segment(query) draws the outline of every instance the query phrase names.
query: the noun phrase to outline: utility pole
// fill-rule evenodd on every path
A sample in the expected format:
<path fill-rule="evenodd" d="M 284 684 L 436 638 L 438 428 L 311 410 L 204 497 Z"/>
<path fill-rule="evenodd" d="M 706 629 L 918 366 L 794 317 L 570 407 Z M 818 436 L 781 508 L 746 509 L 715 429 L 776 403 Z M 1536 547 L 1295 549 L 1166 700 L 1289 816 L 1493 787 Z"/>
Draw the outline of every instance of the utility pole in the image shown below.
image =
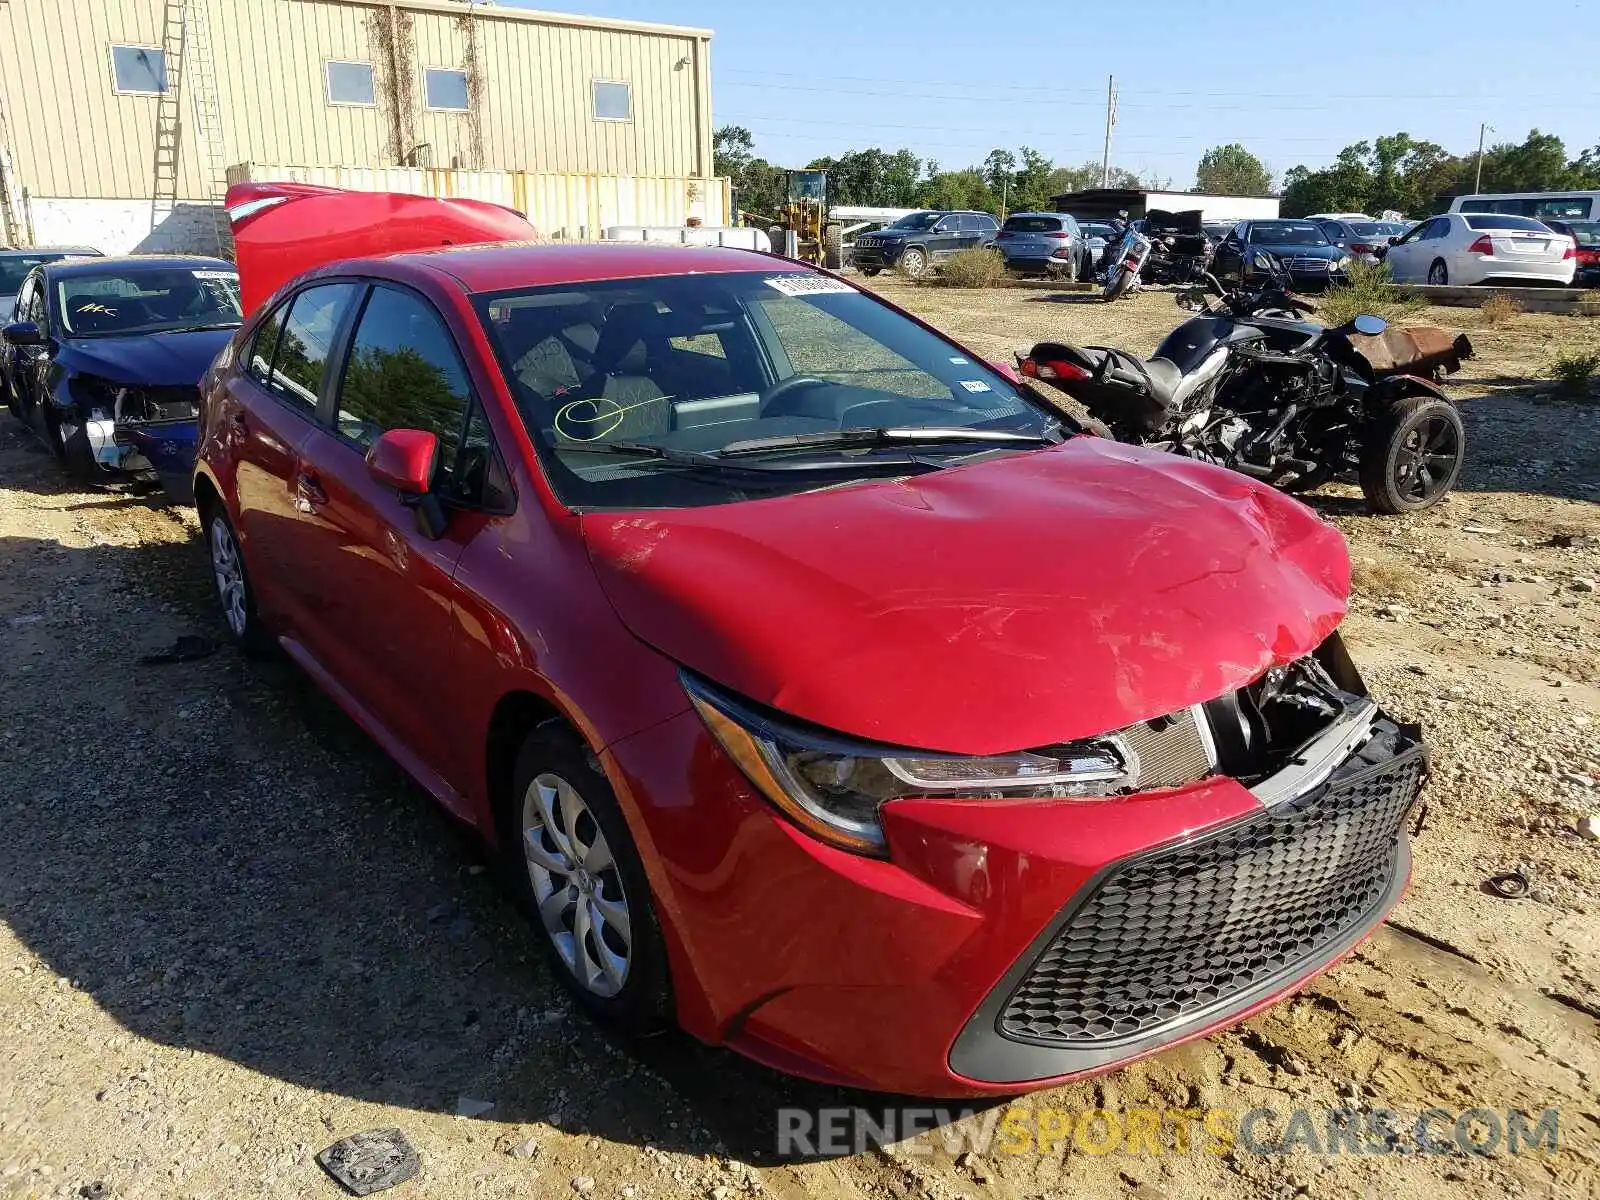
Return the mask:
<path fill-rule="evenodd" d="M 1109 172 L 1112 132 L 1116 118 L 1115 108 L 1116 100 L 1114 76 L 1108 76 L 1108 90 L 1105 135 L 1101 179 L 1101 188 L 1109 187 Z"/>
<path fill-rule="evenodd" d="M 1486 132 L 1493 128 L 1485 123 L 1480 123 L 1480 137 L 1478 145 L 1475 177 L 1474 194 L 1480 193 L 1485 139 Z"/>

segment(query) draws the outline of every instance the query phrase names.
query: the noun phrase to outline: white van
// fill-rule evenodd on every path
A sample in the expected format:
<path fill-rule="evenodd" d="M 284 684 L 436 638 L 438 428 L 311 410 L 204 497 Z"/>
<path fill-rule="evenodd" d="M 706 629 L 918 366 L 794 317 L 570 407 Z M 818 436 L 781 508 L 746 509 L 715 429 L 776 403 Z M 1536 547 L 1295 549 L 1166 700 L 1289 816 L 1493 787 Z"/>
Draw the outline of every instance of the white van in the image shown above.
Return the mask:
<path fill-rule="evenodd" d="M 1584 221 L 1600 219 L 1600 191 L 1564 191 L 1469 195 L 1455 197 L 1449 210 L 1453 213 L 1496 213 L 1526 216 L 1537 220 Z"/>

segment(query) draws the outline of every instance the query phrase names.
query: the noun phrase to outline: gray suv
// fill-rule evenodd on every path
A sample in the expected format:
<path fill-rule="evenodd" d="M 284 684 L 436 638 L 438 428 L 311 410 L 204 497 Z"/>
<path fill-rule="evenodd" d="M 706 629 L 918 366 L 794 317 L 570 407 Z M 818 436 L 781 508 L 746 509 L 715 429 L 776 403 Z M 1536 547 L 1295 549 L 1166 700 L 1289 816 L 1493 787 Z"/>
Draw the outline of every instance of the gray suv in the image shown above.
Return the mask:
<path fill-rule="evenodd" d="M 1010 215 L 1000 230 L 996 244 L 1010 270 L 1026 274 L 1046 274 L 1063 276 L 1070 280 L 1089 277 L 1088 242 L 1074 217 L 1060 213 L 1025 213 Z"/>
<path fill-rule="evenodd" d="M 914 279 L 924 277 L 940 261 L 961 250 L 993 245 L 999 230 L 998 221 L 988 213 L 968 211 L 952 212 L 925 210 L 905 215 L 878 232 L 859 236 L 853 246 L 852 264 L 870 277 L 889 267 L 898 267 L 902 274 Z"/>

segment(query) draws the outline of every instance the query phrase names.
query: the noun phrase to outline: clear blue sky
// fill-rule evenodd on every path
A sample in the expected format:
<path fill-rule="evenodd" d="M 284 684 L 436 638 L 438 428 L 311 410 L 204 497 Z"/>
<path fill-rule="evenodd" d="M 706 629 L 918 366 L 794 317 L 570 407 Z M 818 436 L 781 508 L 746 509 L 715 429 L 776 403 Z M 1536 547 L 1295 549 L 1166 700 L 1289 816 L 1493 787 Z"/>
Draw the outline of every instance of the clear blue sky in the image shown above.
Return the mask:
<path fill-rule="evenodd" d="M 1488 140 L 1521 141 L 1533 126 L 1564 138 L 1570 155 L 1600 142 L 1600 4 L 1560 0 L 1550 6 L 1469 0 L 1427 4 L 1342 0 L 1338 3 L 1149 1 L 1119 5 L 991 2 L 870 4 L 840 0 L 577 0 L 524 6 L 711 28 L 714 121 L 752 129 L 760 155 L 786 167 L 850 149 L 906 147 L 948 169 L 975 164 L 994 146 L 1032 145 L 1061 165 L 1100 159 L 1107 73 L 1116 73 L 1119 98 L 1113 162 L 1190 186 L 1197 160 L 1207 147 L 1237 140 L 1261 157 L 1277 177 L 1297 163 L 1322 167 L 1348 143 L 1402 130 L 1463 154 L 1475 149 L 1480 120 L 1495 127 Z"/>

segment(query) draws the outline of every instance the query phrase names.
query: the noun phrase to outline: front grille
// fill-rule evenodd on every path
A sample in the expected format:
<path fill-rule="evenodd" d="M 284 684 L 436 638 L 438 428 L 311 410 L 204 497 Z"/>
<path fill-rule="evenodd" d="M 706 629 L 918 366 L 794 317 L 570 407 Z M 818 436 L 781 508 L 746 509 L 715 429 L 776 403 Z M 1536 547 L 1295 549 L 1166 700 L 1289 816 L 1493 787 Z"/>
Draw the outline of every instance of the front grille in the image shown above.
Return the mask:
<path fill-rule="evenodd" d="M 122 392 L 116 415 L 119 421 L 139 423 L 194 419 L 198 415 L 200 395 L 196 385 L 180 385 L 142 388 L 131 387 Z"/>
<path fill-rule="evenodd" d="M 1358 756 L 1327 785 L 1222 831 L 1126 861 L 1103 876 L 1034 962 L 1006 1003 L 997 1023 L 1000 1034 L 1013 1040 L 1063 1047 L 1095 1047 L 1130 1041 L 1197 1016 L 1306 962 L 1375 918 L 1395 878 L 1403 818 L 1420 788 L 1425 761 L 1421 747 L 1417 745 L 1370 766 Z"/>
<path fill-rule="evenodd" d="M 1289 259 L 1288 268 L 1292 272 L 1307 274 L 1327 273 L 1332 265 L 1327 259 L 1306 257 L 1297 257 Z"/>
<path fill-rule="evenodd" d="M 1170 716 L 1140 723 L 1120 730 L 1117 736 L 1138 756 L 1139 770 L 1135 786 L 1136 790 L 1176 787 L 1211 775 L 1216 763 L 1196 709 L 1186 709 Z"/>

